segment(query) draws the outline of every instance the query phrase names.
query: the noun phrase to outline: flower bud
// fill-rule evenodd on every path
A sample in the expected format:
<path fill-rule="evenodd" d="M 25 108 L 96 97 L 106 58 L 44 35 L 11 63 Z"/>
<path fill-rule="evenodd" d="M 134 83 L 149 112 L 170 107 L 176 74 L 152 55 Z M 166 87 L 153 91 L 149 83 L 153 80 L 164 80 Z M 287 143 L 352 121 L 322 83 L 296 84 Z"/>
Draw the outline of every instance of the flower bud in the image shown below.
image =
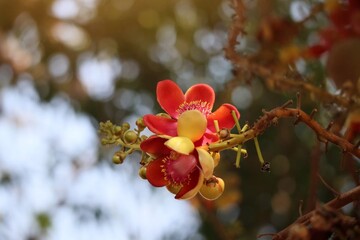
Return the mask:
<path fill-rule="evenodd" d="M 126 122 L 124 123 L 123 123 L 121 127 L 123 132 L 128 131 L 126 130 L 130 129 L 130 124 Z"/>
<path fill-rule="evenodd" d="M 140 177 L 143 179 L 147 179 L 146 174 L 146 168 L 147 167 L 144 166 L 140 167 L 139 172 L 138 172 Z"/>
<path fill-rule="evenodd" d="M 112 160 L 114 164 L 122 164 L 125 159 L 127 155 L 126 153 L 122 152 L 118 152 L 113 156 Z"/>
<path fill-rule="evenodd" d="M 101 144 L 103 145 L 107 145 L 108 144 L 108 140 L 106 139 L 101 139 Z"/>
<path fill-rule="evenodd" d="M 214 200 L 221 196 L 224 190 L 225 185 L 223 180 L 220 178 L 214 176 L 208 180 L 206 180 L 200 190 L 200 192 L 201 196 L 208 200 Z"/>
<path fill-rule="evenodd" d="M 138 128 L 139 131 L 143 131 L 146 127 L 146 126 L 142 117 L 141 117 L 137 119 L 136 124 Z"/>
<path fill-rule="evenodd" d="M 118 126 L 115 126 L 114 132 L 115 134 L 120 135 L 122 130 L 122 127 Z"/>
<path fill-rule="evenodd" d="M 220 139 L 228 139 L 230 136 L 230 130 L 225 128 L 221 130 L 220 129 L 219 135 Z"/>
<path fill-rule="evenodd" d="M 138 137 L 137 133 L 135 131 L 131 130 L 127 130 L 124 134 L 123 139 L 124 137 L 124 142 L 127 144 L 131 144 L 135 143 Z"/>
<path fill-rule="evenodd" d="M 149 136 L 143 135 L 140 137 L 141 141 L 142 141 L 146 140 L 148 137 Z"/>
<path fill-rule="evenodd" d="M 169 190 L 167 191 L 169 191 L 174 194 L 177 194 L 179 191 L 181 187 L 182 186 L 170 184 L 165 187 Z"/>

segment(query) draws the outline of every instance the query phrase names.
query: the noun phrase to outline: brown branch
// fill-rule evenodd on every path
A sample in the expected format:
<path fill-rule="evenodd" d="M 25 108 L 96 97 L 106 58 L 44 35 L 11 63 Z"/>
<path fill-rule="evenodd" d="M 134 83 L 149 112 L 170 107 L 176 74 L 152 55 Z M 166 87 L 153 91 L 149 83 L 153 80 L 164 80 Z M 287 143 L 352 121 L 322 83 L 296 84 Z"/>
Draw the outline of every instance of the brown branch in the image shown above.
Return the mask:
<path fill-rule="evenodd" d="M 340 147 L 343 152 L 347 152 L 359 158 L 360 158 L 360 149 L 355 147 L 354 145 L 342 137 L 338 136 L 322 127 L 322 126 L 309 115 L 300 109 L 294 108 L 289 108 L 277 107 L 265 113 L 254 125 L 251 129 L 243 133 L 238 134 L 227 140 L 222 142 L 210 144 L 207 148 L 211 151 L 219 151 L 231 148 L 237 145 L 241 144 L 254 138 L 261 134 L 269 127 L 280 118 L 293 118 L 297 119 L 297 121 L 305 123 L 309 127 L 317 134 L 319 141 L 324 142 L 330 142 Z"/>
<path fill-rule="evenodd" d="M 360 200 L 360 186 L 354 188 L 349 191 L 342 194 L 338 197 L 330 201 L 325 204 L 325 207 L 329 207 L 334 209 L 338 209 L 352 202 Z M 289 233 L 289 230 L 293 225 L 298 224 L 308 224 L 310 218 L 313 214 L 315 210 L 314 210 L 300 217 L 293 223 L 289 226 L 278 233 L 274 236 L 273 240 L 286 240 Z"/>

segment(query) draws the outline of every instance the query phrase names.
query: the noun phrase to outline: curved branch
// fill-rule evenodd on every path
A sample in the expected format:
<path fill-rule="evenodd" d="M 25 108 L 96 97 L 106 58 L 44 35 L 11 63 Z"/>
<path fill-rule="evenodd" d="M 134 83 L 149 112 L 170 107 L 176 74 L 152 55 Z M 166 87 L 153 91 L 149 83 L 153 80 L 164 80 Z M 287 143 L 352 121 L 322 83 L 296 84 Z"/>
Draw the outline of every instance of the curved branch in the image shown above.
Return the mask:
<path fill-rule="evenodd" d="M 315 120 L 309 115 L 300 109 L 296 108 L 277 107 L 268 112 L 264 111 L 264 115 L 257 121 L 251 129 L 243 133 L 237 134 L 232 135 L 232 138 L 222 142 L 210 144 L 208 147 L 210 151 L 220 151 L 226 149 L 228 149 L 240 144 L 241 145 L 245 142 L 254 138 L 261 134 L 269 127 L 275 123 L 281 118 L 295 118 L 297 122 L 303 122 L 309 127 L 317 134 L 318 140 L 325 143 L 330 142 L 340 147 L 343 152 L 347 152 L 359 158 L 360 158 L 360 149 L 345 139 L 335 134 L 324 128 Z"/>

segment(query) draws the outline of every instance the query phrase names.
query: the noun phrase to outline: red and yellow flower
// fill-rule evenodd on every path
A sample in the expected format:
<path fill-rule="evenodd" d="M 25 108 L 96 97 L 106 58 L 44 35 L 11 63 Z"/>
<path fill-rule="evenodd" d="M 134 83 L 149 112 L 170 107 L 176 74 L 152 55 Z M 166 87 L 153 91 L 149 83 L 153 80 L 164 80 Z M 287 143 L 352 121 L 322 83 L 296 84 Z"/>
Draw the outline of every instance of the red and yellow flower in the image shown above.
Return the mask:
<path fill-rule="evenodd" d="M 213 157 L 207 150 L 207 144 L 218 140 L 214 120 L 217 120 L 220 128 L 231 128 L 235 125 L 235 121 L 231 112 L 234 111 L 236 117 L 241 116 L 235 107 L 229 104 L 224 104 L 217 110 L 213 113 L 211 112 L 214 102 L 215 95 L 213 89 L 209 86 L 205 84 L 198 84 L 193 86 L 184 94 L 178 86 L 170 80 L 160 81 L 157 87 L 157 99 L 163 109 L 167 112 L 167 116 L 147 115 L 144 116 L 144 122 L 149 129 L 156 134 L 141 143 L 141 149 L 151 156 L 152 160 L 146 165 L 146 177 L 151 184 L 156 187 L 161 187 L 166 186 L 169 191 L 175 194 L 175 199 L 188 199 L 193 197 L 199 192 L 204 197 L 211 200 L 215 199 L 221 195 L 224 189 L 224 182 L 219 178 L 213 176 L 214 167 L 217 165 L 218 154 Z"/>
<path fill-rule="evenodd" d="M 225 128 L 231 129 L 236 124 L 230 112 L 235 111 L 236 117 L 239 118 L 240 114 L 234 106 L 230 104 L 222 104 L 214 113 L 212 110 L 215 99 L 215 94 L 213 90 L 209 85 L 203 84 L 197 84 L 188 89 L 185 94 L 182 91 L 173 81 L 169 80 L 159 81 L 157 88 L 157 99 L 160 105 L 167 115 L 155 115 L 149 114 L 144 116 L 144 122 L 149 129 L 156 134 L 160 135 L 177 136 L 182 134 L 177 131 L 189 131 L 183 127 L 178 128 L 178 124 L 183 124 L 186 120 L 178 122 L 179 117 L 185 112 L 192 110 L 197 110 L 205 116 L 206 120 L 206 130 L 202 137 L 198 139 L 200 145 L 202 145 L 219 140 L 215 134 L 216 130 L 214 120 L 218 121 L 220 129 Z M 193 132 L 195 129 L 191 129 Z"/>

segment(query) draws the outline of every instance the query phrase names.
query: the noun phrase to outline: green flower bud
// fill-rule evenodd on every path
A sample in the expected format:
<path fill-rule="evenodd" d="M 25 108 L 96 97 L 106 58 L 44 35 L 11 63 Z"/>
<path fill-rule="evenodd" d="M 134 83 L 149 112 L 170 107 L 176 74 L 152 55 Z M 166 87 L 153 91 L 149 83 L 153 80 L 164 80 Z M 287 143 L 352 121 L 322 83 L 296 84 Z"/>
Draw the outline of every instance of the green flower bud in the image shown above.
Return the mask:
<path fill-rule="evenodd" d="M 139 131 L 143 131 L 146 127 L 146 126 L 142 117 L 141 117 L 137 119 L 136 124 L 138 128 Z"/>
<path fill-rule="evenodd" d="M 142 141 L 146 140 L 148 137 L 149 136 L 143 135 L 140 137 L 141 141 Z"/>
<path fill-rule="evenodd" d="M 107 139 L 101 139 L 101 144 L 103 145 L 107 145 L 108 143 Z"/>
<path fill-rule="evenodd" d="M 123 136 L 124 140 L 125 143 L 128 144 L 132 144 L 136 142 L 138 137 L 137 133 L 135 131 L 131 130 L 127 130 L 124 134 Z"/>
<path fill-rule="evenodd" d="M 146 174 L 146 167 L 142 166 L 139 170 L 139 176 L 143 179 L 147 179 Z"/>
<path fill-rule="evenodd" d="M 130 129 L 130 124 L 126 122 L 124 123 L 123 123 L 121 127 L 123 132 L 124 132 Z"/>
<path fill-rule="evenodd" d="M 122 129 L 120 126 L 115 126 L 114 131 L 114 133 L 118 135 L 119 134 L 121 133 Z"/>
<path fill-rule="evenodd" d="M 114 164 L 122 164 L 126 157 L 126 154 L 122 152 L 118 152 L 113 156 L 112 160 Z"/>

